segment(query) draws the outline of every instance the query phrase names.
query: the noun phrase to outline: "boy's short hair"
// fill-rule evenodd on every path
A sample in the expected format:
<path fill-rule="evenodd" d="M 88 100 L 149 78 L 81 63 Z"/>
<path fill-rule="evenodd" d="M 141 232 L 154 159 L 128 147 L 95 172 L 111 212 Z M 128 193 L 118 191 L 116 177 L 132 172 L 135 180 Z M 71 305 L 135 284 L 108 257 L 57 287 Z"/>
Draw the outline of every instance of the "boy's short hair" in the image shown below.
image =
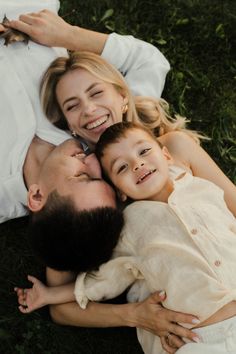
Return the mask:
<path fill-rule="evenodd" d="M 109 127 L 103 132 L 98 141 L 96 145 L 95 152 L 96 156 L 101 163 L 101 160 L 104 155 L 104 151 L 109 145 L 117 142 L 123 137 L 125 137 L 127 131 L 131 130 L 132 129 L 140 129 L 144 131 L 148 134 L 161 146 L 160 142 L 157 139 L 151 131 L 144 126 L 140 124 L 129 122 L 124 121 L 115 124 Z"/>
<path fill-rule="evenodd" d="M 50 196 L 46 208 L 32 215 L 30 226 L 30 237 L 33 248 L 36 254 L 46 266 L 61 271 L 73 271 L 77 273 L 96 269 L 103 263 L 109 260 L 118 241 L 120 233 L 124 224 L 124 220 L 122 212 L 117 209 L 109 207 L 103 207 L 90 210 L 77 211 L 69 197 L 61 197 L 55 190 Z"/>

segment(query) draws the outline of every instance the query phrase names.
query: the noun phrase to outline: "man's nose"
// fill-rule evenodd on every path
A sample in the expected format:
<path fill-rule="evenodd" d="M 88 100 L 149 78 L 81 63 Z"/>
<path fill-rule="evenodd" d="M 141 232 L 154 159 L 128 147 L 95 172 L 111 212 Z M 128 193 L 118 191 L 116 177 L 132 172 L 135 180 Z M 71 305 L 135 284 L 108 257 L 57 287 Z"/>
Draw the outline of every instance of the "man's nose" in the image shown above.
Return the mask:
<path fill-rule="evenodd" d="M 133 169 L 135 170 L 133 171 L 136 171 L 143 166 L 144 166 L 144 162 L 139 162 L 135 164 Z"/>

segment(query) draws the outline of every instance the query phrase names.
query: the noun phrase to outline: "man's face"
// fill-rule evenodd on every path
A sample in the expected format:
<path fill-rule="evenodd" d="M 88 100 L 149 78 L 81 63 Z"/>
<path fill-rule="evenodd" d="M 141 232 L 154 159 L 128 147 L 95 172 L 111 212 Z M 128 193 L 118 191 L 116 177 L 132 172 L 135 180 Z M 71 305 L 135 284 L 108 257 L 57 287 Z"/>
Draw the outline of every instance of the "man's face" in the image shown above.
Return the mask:
<path fill-rule="evenodd" d="M 40 176 L 40 184 L 43 188 L 44 194 L 48 195 L 50 193 L 55 190 L 62 196 L 67 196 L 71 198 L 78 210 L 95 208 L 105 206 L 116 207 L 115 194 L 112 188 L 101 177 L 101 169 L 99 163 L 94 154 L 86 156 L 81 148 L 79 142 L 72 140 L 68 140 L 53 150 L 45 161 Z"/>

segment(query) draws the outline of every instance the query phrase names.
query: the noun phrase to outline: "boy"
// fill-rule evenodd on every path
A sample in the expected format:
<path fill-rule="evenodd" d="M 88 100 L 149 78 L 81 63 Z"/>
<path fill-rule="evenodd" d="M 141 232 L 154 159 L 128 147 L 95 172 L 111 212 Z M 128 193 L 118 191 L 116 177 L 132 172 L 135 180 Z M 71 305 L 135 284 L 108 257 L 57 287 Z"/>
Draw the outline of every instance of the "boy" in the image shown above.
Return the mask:
<path fill-rule="evenodd" d="M 118 123 L 105 131 L 97 144 L 96 153 L 102 165 L 105 175 L 111 180 L 122 200 L 141 200 L 128 206 L 125 211 L 126 224 L 115 252 L 116 258 L 101 266 L 98 273 L 80 275 L 77 279 L 75 290 L 75 296 L 80 305 L 85 307 L 88 300 L 106 299 L 117 295 L 138 279 L 142 279 L 150 293 L 159 288 L 164 289 L 168 295 L 164 303 L 167 308 L 177 311 L 194 312 L 202 322 L 196 331 L 204 343 L 189 343 L 180 349 L 178 353 L 217 353 L 236 352 L 236 339 L 233 334 L 236 329 L 236 271 L 235 253 L 236 241 L 236 220 L 225 204 L 222 190 L 211 182 L 191 175 L 182 162 L 173 158 L 165 147 L 160 146 L 156 139 L 145 128 L 128 123 Z M 139 339 L 145 353 L 160 353 L 160 348 L 156 338 L 143 330 L 138 330 Z M 140 289 L 136 286 L 132 291 L 130 301 L 140 295 Z"/>

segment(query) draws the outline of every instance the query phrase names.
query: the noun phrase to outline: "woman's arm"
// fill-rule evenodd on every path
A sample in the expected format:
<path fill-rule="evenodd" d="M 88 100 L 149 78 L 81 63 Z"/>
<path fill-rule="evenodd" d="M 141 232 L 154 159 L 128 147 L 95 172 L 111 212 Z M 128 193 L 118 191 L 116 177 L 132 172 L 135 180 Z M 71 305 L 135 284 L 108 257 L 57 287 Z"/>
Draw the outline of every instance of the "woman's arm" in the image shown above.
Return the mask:
<path fill-rule="evenodd" d="M 88 30 L 77 26 L 73 26 L 69 24 L 56 14 L 48 10 L 44 10 L 38 13 L 29 14 L 20 16 L 20 20 L 11 21 L 10 23 L 13 28 L 20 30 L 28 34 L 31 38 L 37 42 L 48 46 L 63 47 L 72 50 L 85 50 L 100 54 L 123 74 L 131 90 L 134 95 L 143 95 L 147 96 L 160 97 L 164 86 L 166 75 L 170 68 L 169 63 L 162 53 L 154 46 L 148 43 L 135 38 L 132 36 L 124 36 L 113 33 L 109 35 Z"/>
<path fill-rule="evenodd" d="M 196 322 L 196 317 L 164 309 L 159 303 L 164 300 L 163 294 L 156 292 L 140 303 L 132 303 L 119 305 L 115 304 L 105 304 L 93 302 L 89 302 L 86 310 L 83 310 L 74 302 L 63 304 L 50 306 L 50 312 L 53 320 L 59 324 L 68 325 L 90 327 L 116 327 L 123 326 L 143 328 L 159 336 L 166 336 L 168 332 L 173 333 L 181 337 L 186 337 L 193 341 L 196 336 L 193 332 L 176 324 L 177 322 L 195 324 Z M 60 272 L 47 268 L 47 280 L 49 286 L 56 286 L 69 283 L 75 278 L 72 274 L 65 272 Z M 179 346 L 183 344 L 182 342 L 177 339 L 177 342 Z"/>
<path fill-rule="evenodd" d="M 101 54 L 108 36 L 109 35 L 93 31 L 92 31 L 76 26 L 71 25 L 63 20 L 62 18 L 55 13 L 49 10 L 43 10 L 37 13 L 22 14 L 19 18 L 19 20 L 13 20 L 9 22 L 11 27 L 26 33 L 35 41 L 41 44 L 52 47 L 63 47 L 69 50 L 78 50 L 91 51 L 98 54 Z"/>
<path fill-rule="evenodd" d="M 176 160 L 180 161 L 192 170 L 194 176 L 200 177 L 208 180 L 214 183 L 224 190 L 224 196 L 226 203 L 228 207 L 236 218 L 236 187 L 217 165 L 201 146 L 200 146 L 189 136 L 185 133 L 181 132 L 171 132 L 160 138 L 159 139 L 162 143 L 166 145 L 170 152 Z"/>

